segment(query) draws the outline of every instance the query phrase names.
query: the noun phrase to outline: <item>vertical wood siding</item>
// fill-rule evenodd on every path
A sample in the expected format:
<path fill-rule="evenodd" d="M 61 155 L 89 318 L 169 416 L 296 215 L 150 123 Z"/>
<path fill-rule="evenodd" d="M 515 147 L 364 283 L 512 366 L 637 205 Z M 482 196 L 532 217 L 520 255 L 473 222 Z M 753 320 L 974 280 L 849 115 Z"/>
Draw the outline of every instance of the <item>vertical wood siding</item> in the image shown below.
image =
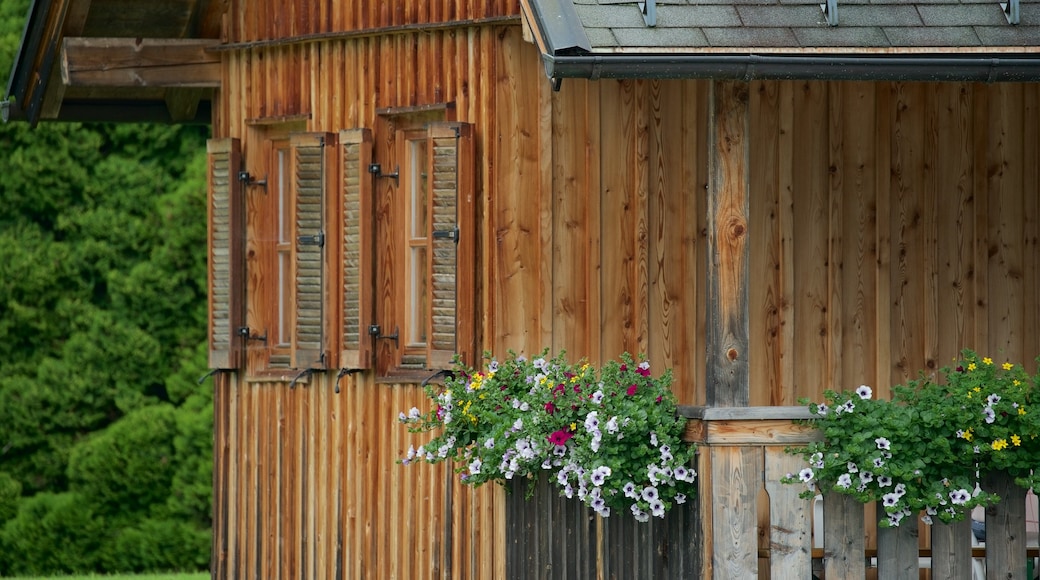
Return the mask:
<path fill-rule="evenodd" d="M 224 89 L 216 101 L 214 136 L 242 138 L 245 166 L 260 148 L 258 128 L 295 121 L 311 132 L 376 127 L 379 111 L 454 102 L 454 120 L 473 124 L 476 139 L 479 296 L 477 300 L 479 350 L 536 352 L 547 346 L 598 362 L 627 350 L 648 355 L 654 370 L 674 369 L 674 389 L 683 404 L 704 404 L 705 383 L 707 119 L 709 81 L 564 80 L 561 92 L 551 92 L 536 49 L 523 41 L 519 23 L 480 23 L 481 18 L 515 17 L 516 7 L 507 2 L 331 3 L 285 11 L 233 0 L 228 36 L 237 43 L 304 35 L 293 41 L 245 46 L 224 51 Z M 815 81 L 769 81 L 750 84 L 749 267 L 751 405 L 792 405 L 801 397 L 819 398 L 824 389 L 872 384 L 880 394 L 920 370 L 941 367 L 964 346 L 1029 364 L 1040 349 L 1039 233 L 1040 87 L 1014 84 L 831 83 Z M 504 499 L 499 489 L 464 489 L 444 466 L 402 467 L 394 462 L 418 441 L 396 422 L 396 412 L 426 405 L 418 385 L 376 383 L 370 371 L 343 378 L 337 395 L 332 371 L 290 390 L 285 382 L 245 382 L 238 374 L 221 374 L 216 396 L 215 567 L 217 578 L 501 577 L 504 573 Z M 419 30 L 405 23 L 463 21 Z M 370 35 L 335 36 L 346 29 L 374 30 Z"/>
<path fill-rule="evenodd" d="M 504 542 L 499 509 L 503 499 L 500 489 L 489 487 L 478 490 L 463 487 L 446 464 L 402 466 L 395 462 L 406 455 L 409 445 L 421 445 L 421 438 L 408 433 L 397 421 L 397 413 L 415 406 L 427 411 L 426 397 L 416 385 L 376 384 L 353 376 L 344 378 L 339 393 L 334 392 L 335 373 L 315 375 L 318 379 L 290 390 L 286 383 L 272 382 L 236 387 L 233 380 L 218 379 L 215 400 L 216 433 L 215 480 L 218 487 L 215 516 L 214 572 L 217 578 L 502 578 L 505 564 L 496 552 Z"/>

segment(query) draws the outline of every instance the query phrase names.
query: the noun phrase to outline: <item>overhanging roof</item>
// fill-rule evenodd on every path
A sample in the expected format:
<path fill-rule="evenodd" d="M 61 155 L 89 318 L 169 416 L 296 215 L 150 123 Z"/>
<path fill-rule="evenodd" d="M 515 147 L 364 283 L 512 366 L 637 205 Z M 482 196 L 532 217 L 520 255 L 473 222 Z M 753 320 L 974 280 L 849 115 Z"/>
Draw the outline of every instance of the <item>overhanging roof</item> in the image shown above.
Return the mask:
<path fill-rule="evenodd" d="M 128 121 L 209 123 L 212 94 L 219 84 L 219 55 L 206 49 L 219 43 L 219 16 L 227 9 L 227 0 L 32 0 L 19 49 L 4 96 L 11 99 L 0 104 L 4 119 L 27 121 L 34 125 L 42 120 L 123 122 Z"/>
<path fill-rule="evenodd" d="M 1040 81 L 1040 4 L 1015 4 L 1015 25 L 998 1 L 960 0 L 932 0 L 926 3 L 843 0 L 821 4 L 820 0 L 787 0 L 775 3 L 747 0 L 660 3 L 617 0 L 520 0 L 525 23 L 542 54 L 547 75 L 558 88 L 561 78 L 684 78 L 962 81 L 1001 82 Z M 828 15 L 822 6 L 839 6 Z"/>

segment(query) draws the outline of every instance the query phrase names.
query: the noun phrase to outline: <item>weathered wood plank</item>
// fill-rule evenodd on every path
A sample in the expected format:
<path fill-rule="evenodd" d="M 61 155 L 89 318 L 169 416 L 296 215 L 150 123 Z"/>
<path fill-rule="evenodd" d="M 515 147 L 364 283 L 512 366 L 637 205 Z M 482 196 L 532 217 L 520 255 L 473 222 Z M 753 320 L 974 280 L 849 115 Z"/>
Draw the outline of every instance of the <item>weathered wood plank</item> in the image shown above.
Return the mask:
<path fill-rule="evenodd" d="M 983 490 L 998 495 L 1002 500 L 998 503 L 987 507 L 985 511 L 986 537 L 986 570 L 987 578 L 1005 578 L 1009 580 L 1026 580 L 1026 559 L 1022 557 L 1026 552 L 1025 489 L 1015 484 L 1012 477 L 1005 473 L 996 473 L 984 476 L 981 485 Z"/>
<path fill-rule="evenodd" d="M 745 406 L 749 405 L 748 300 L 748 229 L 749 116 L 747 83 L 735 81 L 716 81 L 712 83 L 709 106 L 709 147 L 710 152 L 708 198 L 707 349 L 707 404 L 711 406 Z"/>
<path fill-rule="evenodd" d="M 879 527 L 877 534 L 877 564 L 879 577 L 895 580 L 916 580 L 918 576 L 918 533 L 917 518 L 912 515 L 903 518 L 899 526 L 895 527 Z M 877 515 L 879 520 L 888 519 L 883 507 L 877 503 Z"/>
<path fill-rule="evenodd" d="M 711 456 L 711 484 L 713 488 L 711 499 L 712 523 L 710 541 L 713 545 L 712 564 L 713 578 L 741 578 L 752 579 L 758 577 L 757 560 L 758 549 L 757 516 L 758 495 L 762 487 L 763 449 L 759 447 L 711 447 L 706 450 Z"/>
<path fill-rule="evenodd" d="M 971 520 L 967 518 L 961 521 L 947 524 L 937 521 L 931 526 L 931 569 L 934 578 L 941 578 L 953 580 L 970 580 L 972 576 L 972 554 L 969 548 L 971 544 Z"/>
<path fill-rule="evenodd" d="M 796 151 L 791 152 L 792 220 L 791 224 L 792 260 L 791 274 L 794 278 L 791 295 L 794 333 L 790 347 L 785 349 L 793 359 L 792 378 L 797 396 L 810 396 L 806 391 L 815 391 L 828 384 L 832 363 L 832 331 L 828 309 L 830 273 L 829 255 L 830 211 L 829 168 L 825 171 L 825 161 L 828 157 L 828 84 L 812 81 L 797 81 L 792 88 L 792 145 Z"/>
<path fill-rule="evenodd" d="M 865 578 L 864 537 L 862 532 L 864 524 L 864 510 L 862 505 L 853 498 L 837 493 L 824 494 L 824 537 L 823 541 L 824 553 L 824 572 L 827 578 Z"/>
<path fill-rule="evenodd" d="M 205 50 L 220 43 L 215 39 L 97 38 L 67 37 L 63 39 L 61 68 L 62 80 L 67 87 L 180 87 L 218 88 L 220 80 L 220 55 Z"/>
<path fill-rule="evenodd" d="M 796 473 L 806 465 L 800 457 L 786 453 L 782 447 L 766 447 L 764 452 L 765 464 L 765 488 L 769 495 L 769 519 L 770 577 L 774 580 L 785 580 L 791 578 L 805 578 L 807 570 L 811 570 L 811 550 L 812 546 L 811 521 L 812 506 L 810 501 L 798 497 L 802 490 L 799 486 L 781 483 L 781 479 L 791 473 Z"/>

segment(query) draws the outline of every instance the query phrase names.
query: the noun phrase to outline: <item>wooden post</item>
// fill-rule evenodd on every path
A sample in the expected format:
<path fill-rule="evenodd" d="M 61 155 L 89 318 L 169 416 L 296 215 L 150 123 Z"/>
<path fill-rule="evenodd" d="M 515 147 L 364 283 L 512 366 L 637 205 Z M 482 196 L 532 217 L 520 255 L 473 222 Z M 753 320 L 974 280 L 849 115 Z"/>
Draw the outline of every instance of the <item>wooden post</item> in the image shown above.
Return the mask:
<path fill-rule="evenodd" d="M 749 150 L 749 86 L 745 81 L 713 81 L 709 103 L 709 156 L 707 264 L 707 386 L 706 401 L 708 406 L 747 406 L 749 402 L 749 371 L 747 347 L 749 331 L 748 286 L 749 247 L 747 243 Z"/>

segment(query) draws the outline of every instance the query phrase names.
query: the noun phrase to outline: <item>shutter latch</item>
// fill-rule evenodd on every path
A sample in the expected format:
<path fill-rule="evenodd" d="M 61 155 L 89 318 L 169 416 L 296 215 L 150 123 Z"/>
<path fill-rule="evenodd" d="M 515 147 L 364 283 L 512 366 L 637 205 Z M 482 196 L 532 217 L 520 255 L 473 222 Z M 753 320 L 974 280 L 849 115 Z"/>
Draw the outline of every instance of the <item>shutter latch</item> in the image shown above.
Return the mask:
<path fill-rule="evenodd" d="M 456 227 L 450 230 L 434 230 L 432 234 L 434 239 L 446 239 L 451 240 L 458 244 L 459 240 L 459 229 L 460 228 Z"/>
<path fill-rule="evenodd" d="M 320 247 L 324 247 L 325 236 L 323 232 L 316 233 L 318 234 L 307 236 L 298 236 L 298 243 L 302 245 L 311 245 Z"/>

